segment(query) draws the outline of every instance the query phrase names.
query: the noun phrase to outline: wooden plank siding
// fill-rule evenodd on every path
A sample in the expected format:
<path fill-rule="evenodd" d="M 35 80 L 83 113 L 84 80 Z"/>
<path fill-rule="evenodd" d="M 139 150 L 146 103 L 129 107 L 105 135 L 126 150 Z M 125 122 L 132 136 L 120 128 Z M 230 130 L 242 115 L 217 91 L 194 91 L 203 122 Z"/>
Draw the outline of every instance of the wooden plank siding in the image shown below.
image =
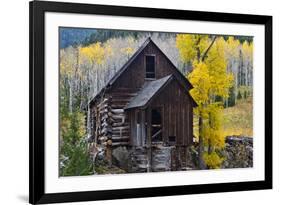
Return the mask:
<path fill-rule="evenodd" d="M 175 71 L 175 69 L 172 64 L 166 56 L 162 54 L 162 53 L 153 43 L 149 43 L 144 49 L 135 59 L 122 74 L 112 85 L 112 89 L 117 88 L 129 88 L 136 89 L 141 88 L 148 79 L 145 78 L 145 55 L 151 55 L 151 54 L 155 55 L 155 64 L 156 62 L 155 69 L 155 79 L 159 79 L 171 74 L 173 74 L 181 77 L 179 77 L 180 80 L 182 76 L 180 76 L 178 72 Z"/>
<path fill-rule="evenodd" d="M 192 117 L 193 109 L 189 97 L 185 92 L 186 92 L 179 84 L 175 79 L 156 97 L 156 99 L 148 106 L 155 107 L 163 106 L 163 112 L 162 121 L 164 122 L 163 131 L 163 139 L 168 143 L 169 136 L 176 136 L 176 145 L 187 146 L 191 144 L 193 137 L 191 115 Z"/>

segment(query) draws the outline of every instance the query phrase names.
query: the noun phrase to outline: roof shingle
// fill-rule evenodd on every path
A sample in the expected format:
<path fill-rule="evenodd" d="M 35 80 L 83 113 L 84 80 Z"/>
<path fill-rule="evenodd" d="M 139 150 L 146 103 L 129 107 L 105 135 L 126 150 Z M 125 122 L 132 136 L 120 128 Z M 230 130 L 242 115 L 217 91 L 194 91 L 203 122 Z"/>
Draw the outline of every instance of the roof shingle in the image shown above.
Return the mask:
<path fill-rule="evenodd" d="M 147 104 L 150 100 L 159 90 L 170 82 L 171 79 L 173 79 L 173 75 L 169 75 L 167 76 L 157 80 L 150 81 L 145 83 L 142 89 L 138 92 L 137 96 L 134 97 L 125 108 L 125 109 L 129 109 L 139 107 L 143 107 L 147 105 Z"/>

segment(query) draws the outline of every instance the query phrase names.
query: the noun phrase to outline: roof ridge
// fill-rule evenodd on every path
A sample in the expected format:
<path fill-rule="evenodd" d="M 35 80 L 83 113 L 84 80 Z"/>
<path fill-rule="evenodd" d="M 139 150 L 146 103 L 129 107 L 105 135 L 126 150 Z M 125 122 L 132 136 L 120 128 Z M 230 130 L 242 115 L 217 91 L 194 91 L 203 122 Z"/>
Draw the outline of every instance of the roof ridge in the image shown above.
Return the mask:
<path fill-rule="evenodd" d="M 156 44 L 151 38 L 150 36 L 146 38 L 146 39 L 142 44 L 136 51 L 129 59 L 114 75 L 99 92 L 88 101 L 88 104 L 95 100 L 102 92 L 113 84 L 122 74 L 135 59 L 146 47 L 150 42 L 165 56 L 163 57 L 166 57 L 168 61 L 172 66 L 178 74 L 181 79 L 182 80 L 186 82 L 190 88 L 193 88 L 192 84 L 188 81 L 185 77 L 178 69 L 173 63 L 170 59 Z"/>
<path fill-rule="evenodd" d="M 151 37 L 147 37 L 146 39 L 141 45 L 135 52 L 120 68 L 106 84 L 103 88 L 98 91 L 88 102 L 87 104 L 91 103 L 91 101 L 95 99 L 101 92 L 109 86 L 113 84 L 118 77 L 122 74 L 123 70 L 125 70 L 130 64 L 146 46 L 150 41 L 152 41 Z"/>
<path fill-rule="evenodd" d="M 135 52 L 124 64 L 115 74 L 108 82 L 109 85 L 112 85 L 115 81 L 120 75 L 121 73 L 122 75 L 122 71 L 126 69 L 129 64 L 130 66 L 130 64 L 135 58 L 147 45 L 150 41 L 151 41 L 153 40 L 149 37 L 148 37 Z"/>

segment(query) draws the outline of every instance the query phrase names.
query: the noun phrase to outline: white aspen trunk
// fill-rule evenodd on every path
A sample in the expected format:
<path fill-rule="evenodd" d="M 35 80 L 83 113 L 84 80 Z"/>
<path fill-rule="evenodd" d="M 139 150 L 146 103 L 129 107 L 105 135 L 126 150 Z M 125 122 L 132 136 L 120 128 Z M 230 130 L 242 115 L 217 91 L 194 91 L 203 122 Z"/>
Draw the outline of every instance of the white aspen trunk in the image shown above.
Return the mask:
<path fill-rule="evenodd" d="M 72 113 L 73 112 L 73 108 L 72 110 L 73 106 L 73 96 L 72 83 L 70 79 L 68 79 L 69 89 L 69 112 Z"/>
<path fill-rule="evenodd" d="M 80 86 L 79 87 L 79 91 L 82 97 L 83 95 L 84 97 L 83 88 L 83 83 L 81 79 L 79 81 Z M 83 101 L 81 98 L 80 100 L 80 110 L 82 110 L 83 105 Z"/>
<path fill-rule="evenodd" d="M 235 82 L 234 95 L 235 96 L 234 99 L 234 106 L 236 103 L 237 94 L 238 86 L 238 72 L 236 72 L 235 79 L 236 77 Z"/>
<path fill-rule="evenodd" d="M 86 124 L 87 134 L 88 138 L 91 137 L 91 113 L 89 101 L 90 101 L 91 97 L 90 92 L 91 94 L 90 83 L 90 72 L 88 68 L 87 75 L 87 86 L 88 84 L 87 93 L 87 126 Z"/>
<path fill-rule="evenodd" d="M 95 82 L 96 88 L 96 92 L 99 92 L 99 87 L 98 74 L 98 69 L 99 68 L 95 67 Z"/>

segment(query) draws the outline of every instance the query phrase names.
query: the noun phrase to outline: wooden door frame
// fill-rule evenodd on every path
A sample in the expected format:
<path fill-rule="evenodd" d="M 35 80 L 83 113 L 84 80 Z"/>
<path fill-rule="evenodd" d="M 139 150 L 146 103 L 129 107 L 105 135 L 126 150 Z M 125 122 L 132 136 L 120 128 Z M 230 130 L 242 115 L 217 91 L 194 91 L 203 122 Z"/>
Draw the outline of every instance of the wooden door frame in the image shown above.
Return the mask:
<path fill-rule="evenodd" d="M 162 141 L 161 141 L 164 145 L 164 140 L 165 140 L 163 135 L 164 123 L 164 105 L 157 105 L 155 106 L 150 106 L 151 109 L 150 114 L 150 128 L 151 128 L 150 132 L 151 144 L 153 144 L 152 141 L 152 133 L 151 135 L 152 128 L 151 119 L 152 121 L 152 117 L 151 113 L 152 115 L 151 111 L 155 108 L 159 108 L 159 109 L 161 113 L 161 120 L 162 136 Z M 156 142 L 155 144 L 157 144 Z"/>

